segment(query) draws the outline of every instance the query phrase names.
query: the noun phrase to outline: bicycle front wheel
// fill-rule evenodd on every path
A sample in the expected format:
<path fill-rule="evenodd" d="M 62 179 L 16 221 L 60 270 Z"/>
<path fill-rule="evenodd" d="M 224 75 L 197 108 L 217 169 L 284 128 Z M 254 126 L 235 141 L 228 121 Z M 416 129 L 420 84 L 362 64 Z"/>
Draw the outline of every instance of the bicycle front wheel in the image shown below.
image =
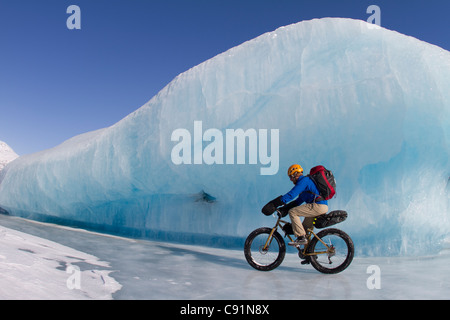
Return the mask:
<path fill-rule="evenodd" d="M 354 252 L 354 245 L 352 239 L 344 232 L 338 229 L 331 228 L 323 230 L 317 234 L 317 236 L 312 239 L 307 251 L 308 255 L 310 255 L 310 262 L 313 267 L 320 272 L 328 274 L 335 274 L 341 272 L 347 268 L 353 260 Z M 318 240 L 318 236 L 322 241 Z"/>
<path fill-rule="evenodd" d="M 269 271 L 274 269 L 280 265 L 285 257 L 286 249 L 285 243 L 281 235 L 276 230 L 269 239 L 271 231 L 273 230 L 269 228 L 259 228 L 250 233 L 245 242 L 244 252 L 247 262 L 254 268 L 261 271 Z"/>

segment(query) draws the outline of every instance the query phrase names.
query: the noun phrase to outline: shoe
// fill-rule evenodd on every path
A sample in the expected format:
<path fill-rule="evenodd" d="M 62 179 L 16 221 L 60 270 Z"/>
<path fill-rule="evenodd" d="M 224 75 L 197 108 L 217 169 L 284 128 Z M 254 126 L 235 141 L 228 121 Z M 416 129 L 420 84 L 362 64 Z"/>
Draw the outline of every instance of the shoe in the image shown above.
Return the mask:
<path fill-rule="evenodd" d="M 307 244 L 308 241 L 307 240 L 305 236 L 302 236 L 298 237 L 295 241 L 287 243 L 289 244 L 287 245 L 298 247 L 298 246 Z"/>
<path fill-rule="evenodd" d="M 308 257 L 303 260 L 301 262 L 302 265 L 310 264 L 310 258 Z"/>

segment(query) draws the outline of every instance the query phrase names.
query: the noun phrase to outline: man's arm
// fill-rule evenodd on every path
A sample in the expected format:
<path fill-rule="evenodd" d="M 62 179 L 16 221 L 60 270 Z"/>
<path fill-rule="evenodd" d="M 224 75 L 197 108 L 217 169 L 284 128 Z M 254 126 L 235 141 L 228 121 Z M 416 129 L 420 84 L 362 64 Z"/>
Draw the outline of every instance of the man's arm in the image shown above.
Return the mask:
<path fill-rule="evenodd" d="M 281 201 L 284 203 L 288 203 L 290 202 L 299 196 L 305 189 L 306 188 L 305 179 L 303 179 L 293 187 L 288 193 L 283 196 L 282 195 Z M 302 203 L 301 202 L 297 204 L 299 205 Z"/>

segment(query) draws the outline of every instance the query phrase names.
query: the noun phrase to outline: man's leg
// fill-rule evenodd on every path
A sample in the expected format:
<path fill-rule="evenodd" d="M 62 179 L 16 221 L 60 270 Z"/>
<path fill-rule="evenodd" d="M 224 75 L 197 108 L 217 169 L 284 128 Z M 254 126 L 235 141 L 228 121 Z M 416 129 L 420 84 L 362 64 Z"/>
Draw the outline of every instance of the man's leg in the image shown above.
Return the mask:
<path fill-rule="evenodd" d="M 297 238 L 306 235 L 304 227 L 299 217 L 305 217 L 306 222 L 305 226 L 309 228 L 308 222 L 312 225 L 313 220 L 307 218 L 313 218 L 323 214 L 327 213 L 328 209 L 327 205 L 313 203 L 311 204 L 306 204 L 292 208 L 289 212 L 289 214 L 292 224 L 294 234 Z"/>

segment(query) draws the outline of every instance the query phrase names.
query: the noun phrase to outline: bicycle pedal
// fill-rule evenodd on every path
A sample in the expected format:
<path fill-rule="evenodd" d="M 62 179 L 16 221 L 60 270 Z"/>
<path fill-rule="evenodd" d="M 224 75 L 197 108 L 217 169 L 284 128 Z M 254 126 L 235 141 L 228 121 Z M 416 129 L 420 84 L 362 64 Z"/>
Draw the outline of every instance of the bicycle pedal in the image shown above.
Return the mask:
<path fill-rule="evenodd" d="M 301 264 L 304 265 L 310 264 L 310 263 L 309 259 L 305 259 L 301 261 Z"/>

